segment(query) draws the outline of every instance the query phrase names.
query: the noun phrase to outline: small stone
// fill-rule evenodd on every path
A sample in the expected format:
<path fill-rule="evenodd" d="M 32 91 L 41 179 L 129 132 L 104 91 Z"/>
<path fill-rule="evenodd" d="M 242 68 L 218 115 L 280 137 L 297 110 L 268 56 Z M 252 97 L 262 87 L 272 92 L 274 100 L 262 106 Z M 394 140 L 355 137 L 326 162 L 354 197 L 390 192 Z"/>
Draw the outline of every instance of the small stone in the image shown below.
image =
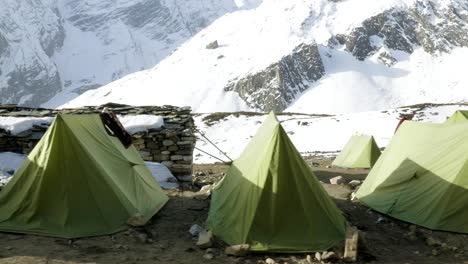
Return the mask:
<path fill-rule="evenodd" d="M 431 251 L 431 253 L 434 257 L 435 256 L 439 255 L 440 252 L 438 250 L 434 249 Z"/>
<path fill-rule="evenodd" d="M 428 236 L 430 237 L 427 237 L 425 243 L 426 241 L 426 245 L 431 246 L 435 246 L 440 244 L 440 242 L 436 240 L 432 237 Z"/>
<path fill-rule="evenodd" d="M 198 236 L 200 232 L 204 231 L 202 230 L 204 229 L 200 226 L 201 225 L 195 224 L 190 227 L 189 232 L 192 236 Z"/>
<path fill-rule="evenodd" d="M 147 239 L 147 235 L 143 233 L 136 233 L 135 236 L 138 241 L 142 243 L 146 243 Z"/>
<path fill-rule="evenodd" d="M 237 256 L 245 256 L 248 252 L 250 248 L 251 247 L 247 244 L 239 244 L 241 245 L 236 245 L 230 246 L 225 248 L 225 251 L 224 251 L 226 255 Z"/>
<path fill-rule="evenodd" d="M 322 254 L 320 252 L 316 252 L 315 255 L 315 259 L 318 259 L 316 260 L 321 261 L 322 257 L 321 259 Z"/>
<path fill-rule="evenodd" d="M 203 255 L 203 258 L 208 260 L 212 260 L 214 257 L 214 255 L 210 253 L 207 253 Z"/>
<path fill-rule="evenodd" d="M 209 254 L 207 253 L 214 254 L 215 253 L 215 249 L 213 248 L 207 248 L 205 252 L 205 253 Z"/>
<path fill-rule="evenodd" d="M 344 178 L 341 176 L 338 176 L 334 177 L 329 180 L 331 184 L 338 185 L 344 183 Z"/>
<path fill-rule="evenodd" d="M 352 187 L 356 187 L 360 185 L 361 183 L 361 181 L 357 180 L 353 180 L 349 182 L 348 185 Z"/>
<path fill-rule="evenodd" d="M 413 233 L 411 232 L 407 234 L 406 237 L 409 241 L 414 242 L 418 240 L 417 236 Z"/>
<path fill-rule="evenodd" d="M 115 244 L 114 247 L 116 249 L 121 249 L 124 247 L 120 244 Z"/>
<path fill-rule="evenodd" d="M 312 264 L 313 263 L 313 259 L 312 259 L 311 255 L 307 255 L 306 258 L 307 263 Z"/>
<path fill-rule="evenodd" d="M 323 254 L 321 256 L 322 260 L 325 261 L 330 261 L 338 259 L 336 254 L 332 251 L 328 251 L 330 252 L 323 252 Z"/>
<path fill-rule="evenodd" d="M 198 240 L 196 244 L 199 248 L 203 249 L 208 248 L 212 246 L 212 242 L 213 236 L 211 231 L 206 231 L 204 230 L 200 232 L 198 236 Z"/>
<path fill-rule="evenodd" d="M 192 182 L 192 176 L 190 175 L 187 175 L 183 176 L 177 176 L 177 178 L 179 181 L 186 182 Z"/>
<path fill-rule="evenodd" d="M 276 262 L 271 258 L 267 258 L 265 261 L 266 264 L 276 264 Z"/>
<path fill-rule="evenodd" d="M 173 161 L 183 160 L 183 156 L 181 155 L 173 155 L 169 158 Z"/>
<path fill-rule="evenodd" d="M 175 144 L 173 140 L 163 140 L 163 146 L 167 146 L 165 147 L 170 146 L 171 146 Z"/>

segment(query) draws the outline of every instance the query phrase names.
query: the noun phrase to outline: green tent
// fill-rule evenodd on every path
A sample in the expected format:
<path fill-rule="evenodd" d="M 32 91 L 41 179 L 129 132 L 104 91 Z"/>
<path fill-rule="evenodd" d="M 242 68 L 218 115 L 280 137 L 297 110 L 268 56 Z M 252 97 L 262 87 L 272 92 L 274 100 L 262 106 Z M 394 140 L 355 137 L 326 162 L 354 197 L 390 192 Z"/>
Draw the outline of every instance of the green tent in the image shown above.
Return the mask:
<path fill-rule="evenodd" d="M 446 120 L 446 123 L 453 123 L 464 122 L 468 121 L 468 110 L 457 110 L 452 116 Z"/>
<path fill-rule="evenodd" d="M 333 162 L 332 165 L 341 167 L 352 168 L 371 168 L 382 154 L 376 143 L 373 137 L 368 135 L 356 134 L 351 137 L 340 153 Z"/>
<path fill-rule="evenodd" d="M 155 180 L 134 147 L 125 148 L 118 138 L 109 136 L 101 120 L 99 115 L 57 115 L 56 119 L 10 181 L 0 193 L 0 231 L 35 234 L 66 238 L 74 238 L 110 234 L 127 228 L 127 222 L 143 224 L 162 208 L 168 199 Z"/>
<path fill-rule="evenodd" d="M 458 232 L 468 233 L 468 122 L 449 124 L 435 124 L 406 121 L 402 125 L 393 138 L 383 154 L 372 169 L 357 193 L 357 197 L 364 203 L 375 210 L 399 219 L 433 229 Z"/>
<path fill-rule="evenodd" d="M 324 251 L 345 239 L 346 220 L 317 179 L 311 169 L 298 152 L 272 112 L 239 158 L 232 165 L 224 178 L 213 190 L 211 205 L 207 222 L 209 229 L 216 235 L 231 245 L 244 244 L 249 244 L 252 251 L 295 252 Z"/>

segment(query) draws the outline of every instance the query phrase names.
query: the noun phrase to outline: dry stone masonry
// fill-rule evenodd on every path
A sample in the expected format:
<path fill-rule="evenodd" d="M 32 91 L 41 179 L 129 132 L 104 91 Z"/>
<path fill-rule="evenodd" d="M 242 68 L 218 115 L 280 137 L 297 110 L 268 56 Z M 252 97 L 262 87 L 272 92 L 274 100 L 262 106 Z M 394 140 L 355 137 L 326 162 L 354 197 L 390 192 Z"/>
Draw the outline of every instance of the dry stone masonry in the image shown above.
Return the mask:
<path fill-rule="evenodd" d="M 100 113 L 105 107 L 119 115 L 152 115 L 164 117 L 164 126 L 157 129 L 151 129 L 141 132 L 137 132 L 132 135 L 134 145 L 139 151 L 144 160 L 149 161 L 159 162 L 168 167 L 175 176 L 182 176 L 191 175 L 192 171 L 193 150 L 195 145 L 194 124 L 190 107 L 185 107 L 181 108 L 172 106 L 143 106 L 139 107 L 109 103 L 105 105 L 94 107 L 87 107 L 72 109 L 64 109 L 58 110 L 35 108 L 27 108 L 14 105 L 0 105 L 0 116 L 21 117 L 52 117 L 59 113 L 81 114 Z M 0 129 L 0 152 L 4 152 L 8 151 L 17 153 L 28 154 L 40 139 L 50 125 L 46 122 L 38 125 L 33 125 L 30 129 L 14 135 L 4 129 Z"/>

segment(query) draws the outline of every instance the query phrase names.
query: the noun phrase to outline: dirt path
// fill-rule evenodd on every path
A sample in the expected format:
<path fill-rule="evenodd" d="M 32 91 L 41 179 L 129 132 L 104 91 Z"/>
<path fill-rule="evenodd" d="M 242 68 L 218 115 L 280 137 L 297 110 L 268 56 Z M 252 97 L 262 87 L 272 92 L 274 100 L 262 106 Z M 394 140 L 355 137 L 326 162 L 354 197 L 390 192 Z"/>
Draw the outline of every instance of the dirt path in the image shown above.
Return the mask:
<path fill-rule="evenodd" d="M 206 219 L 209 207 L 209 200 L 201 200 L 193 198 L 200 185 L 210 184 L 219 180 L 227 169 L 227 165 L 196 165 L 194 170 L 195 178 L 195 185 L 184 184 L 183 191 L 168 191 L 170 200 L 163 210 L 155 216 L 149 225 L 143 229 L 133 229 L 110 236 L 80 239 L 73 241 L 62 239 L 28 235 L 0 233 L 0 263 L 49 263 L 167 263 L 171 264 L 182 263 L 263 263 L 266 258 L 272 258 L 278 263 L 321 263 L 313 258 L 313 252 L 309 258 L 312 262 L 307 262 L 307 254 L 284 255 L 272 254 L 256 254 L 241 258 L 228 257 L 223 254 L 224 244 L 218 241 L 214 247 L 214 258 L 210 260 L 204 258 L 205 251 L 197 248 L 194 240 L 188 232 L 191 225 L 196 224 L 202 225 Z M 323 182 L 326 189 L 346 216 L 349 222 L 363 231 L 365 238 L 365 248 L 360 248 L 359 263 L 468 263 L 468 239 L 466 235 L 436 232 L 414 227 L 396 220 L 384 218 L 360 204 L 349 199 L 353 189 L 348 184 L 336 185 L 328 184 L 330 178 L 340 175 L 344 177 L 346 182 L 354 179 L 363 180 L 368 172 L 364 170 L 348 170 L 327 168 L 329 161 L 309 159 L 310 164 L 315 163 L 314 170 L 318 178 Z"/>

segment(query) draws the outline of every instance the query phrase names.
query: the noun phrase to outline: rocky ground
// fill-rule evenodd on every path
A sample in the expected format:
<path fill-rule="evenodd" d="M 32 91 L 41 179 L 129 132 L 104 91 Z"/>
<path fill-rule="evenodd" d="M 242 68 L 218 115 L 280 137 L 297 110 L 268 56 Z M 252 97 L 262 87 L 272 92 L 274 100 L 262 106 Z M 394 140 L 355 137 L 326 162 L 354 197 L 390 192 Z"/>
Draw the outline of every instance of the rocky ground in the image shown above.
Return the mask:
<path fill-rule="evenodd" d="M 193 224 L 203 225 L 209 209 L 209 197 L 198 190 L 203 186 L 217 182 L 227 170 L 228 165 L 210 164 L 208 165 L 196 165 L 194 171 L 194 183 L 185 183 L 180 190 L 167 191 L 170 199 L 168 203 L 152 220 L 145 228 L 133 229 L 110 236 L 70 240 L 28 235 L 0 233 L 0 263 L 118 263 L 279 263 L 312 263 L 331 262 L 343 263 L 340 259 L 317 260 L 327 254 L 311 252 L 310 254 L 252 254 L 242 257 L 231 257 L 224 254 L 225 243 L 216 240 L 209 249 L 201 249 L 196 246 L 196 239 L 188 232 Z M 358 263 L 468 263 L 468 235 L 435 232 L 381 216 L 350 198 L 355 188 L 350 182 L 354 180 L 362 181 L 367 175 L 367 170 L 349 170 L 329 168 L 330 159 L 310 156 L 306 158 L 313 168 L 317 176 L 343 212 L 350 223 L 359 229 L 361 238 L 358 259 Z M 330 179 L 342 175 L 341 184 L 330 184 Z M 336 255 L 342 254 L 336 250 Z"/>

